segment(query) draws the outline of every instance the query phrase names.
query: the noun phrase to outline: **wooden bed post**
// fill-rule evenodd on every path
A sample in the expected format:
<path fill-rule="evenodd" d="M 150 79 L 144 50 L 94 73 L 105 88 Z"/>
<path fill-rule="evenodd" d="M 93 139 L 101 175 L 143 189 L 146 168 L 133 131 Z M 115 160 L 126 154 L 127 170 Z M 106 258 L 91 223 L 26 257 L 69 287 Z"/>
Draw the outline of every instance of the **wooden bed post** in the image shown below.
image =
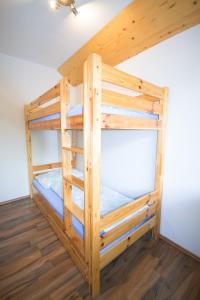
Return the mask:
<path fill-rule="evenodd" d="M 27 155 L 28 170 L 29 180 L 29 187 L 30 197 L 33 198 L 33 189 L 32 185 L 33 177 L 33 173 L 32 156 L 32 147 L 31 134 L 31 130 L 29 129 L 28 116 L 28 111 L 29 105 L 25 105 L 24 108 L 25 126 L 26 141 Z"/>
<path fill-rule="evenodd" d="M 168 88 L 164 88 L 164 96 L 161 102 L 163 105 L 163 112 L 160 116 L 159 120 L 163 121 L 162 122 L 162 126 L 157 135 L 157 152 L 156 167 L 155 188 L 155 189 L 158 193 L 158 204 L 156 210 L 156 218 L 157 216 L 156 226 L 153 230 L 153 235 L 155 239 L 159 239 L 160 229 L 160 221 L 161 207 L 161 203 L 163 184 L 163 179 L 164 159 L 165 138 L 166 124 L 167 105 L 168 97 Z"/>
<path fill-rule="evenodd" d="M 68 209 L 68 204 L 71 200 L 71 185 L 64 178 L 71 175 L 71 152 L 65 150 L 64 148 L 67 147 L 71 147 L 70 142 L 71 138 L 68 131 L 66 130 L 67 128 L 66 116 L 68 111 L 69 111 L 70 98 L 69 89 L 69 84 L 67 78 L 63 78 L 60 82 L 60 100 L 61 122 L 61 137 L 62 157 L 63 187 L 64 210 L 64 222 L 65 228 L 67 235 L 71 236 L 71 214 L 69 210 Z"/>
<path fill-rule="evenodd" d="M 71 136 L 72 142 L 72 148 L 76 147 L 76 130 L 72 130 L 72 138 Z M 75 168 L 76 168 L 76 161 L 77 155 L 76 157 L 76 152 L 72 152 L 72 167 Z"/>
<path fill-rule="evenodd" d="M 101 146 L 101 112 L 102 90 L 101 84 L 102 78 L 102 64 L 101 57 L 95 54 L 91 54 L 88 58 L 84 65 L 84 165 L 85 187 L 85 208 L 84 212 L 85 226 L 85 256 L 89 266 L 89 282 L 92 296 L 94 297 L 98 295 L 100 290 L 100 168 Z"/>

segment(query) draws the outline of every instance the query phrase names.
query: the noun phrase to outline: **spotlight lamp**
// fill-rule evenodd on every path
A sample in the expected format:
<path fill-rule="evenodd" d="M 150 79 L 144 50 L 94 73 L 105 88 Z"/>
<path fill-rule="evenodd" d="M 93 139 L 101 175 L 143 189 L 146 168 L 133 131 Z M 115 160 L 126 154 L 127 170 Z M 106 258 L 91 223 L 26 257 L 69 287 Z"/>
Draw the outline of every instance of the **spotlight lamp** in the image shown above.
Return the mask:
<path fill-rule="evenodd" d="M 64 6 L 69 7 L 70 7 L 71 10 L 75 16 L 78 14 L 78 10 L 76 8 L 75 4 L 75 0 L 50 0 L 49 3 L 52 10 L 56 10 Z"/>

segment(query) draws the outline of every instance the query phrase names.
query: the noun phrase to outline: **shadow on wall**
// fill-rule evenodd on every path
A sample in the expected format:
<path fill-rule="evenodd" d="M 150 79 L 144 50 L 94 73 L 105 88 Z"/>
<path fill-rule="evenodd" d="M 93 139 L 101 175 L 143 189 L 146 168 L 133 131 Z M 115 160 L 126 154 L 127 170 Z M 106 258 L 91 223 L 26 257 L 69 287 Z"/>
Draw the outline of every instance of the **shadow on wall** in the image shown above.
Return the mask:
<path fill-rule="evenodd" d="M 125 131 L 121 130 L 106 130 L 102 132 L 102 151 L 101 172 L 102 183 L 130 197 L 136 197 L 153 190 L 154 188 L 155 165 L 156 157 L 156 145 L 157 133 L 153 131 L 146 131 L 142 130 L 138 131 L 134 130 Z M 78 146 L 83 148 L 83 136 L 81 130 L 78 133 Z M 79 169 L 83 169 L 83 160 L 81 156 L 77 156 L 77 166 Z"/>

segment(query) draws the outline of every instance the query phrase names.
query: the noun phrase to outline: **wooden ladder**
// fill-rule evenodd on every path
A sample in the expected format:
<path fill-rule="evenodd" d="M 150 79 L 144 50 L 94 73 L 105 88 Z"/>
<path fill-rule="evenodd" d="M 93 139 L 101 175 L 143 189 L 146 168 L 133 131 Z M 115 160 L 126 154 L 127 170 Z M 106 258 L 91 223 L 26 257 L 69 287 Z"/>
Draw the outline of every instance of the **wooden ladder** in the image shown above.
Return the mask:
<path fill-rule="evenodd" d="M 71 143 L 74 139 L 70 137 L 69 131 L 67 128 L 66 116 L 69 110 L 69 85 L 66 78 L 61 80 L 60 87 L 61 119 L 61 135 L 62 157 L 63 179 L 64 216 L 64 223 L 66 233 L 72 241 L 75 233 L 72 227 L 71 217 L 74 216 L 84 225 L 84 235 L 82 251 L 85 263 L 88 265 L 88 279 L 92 295 L 95 296 L 99 293 L 100 285 L 100 168 L 101 146 L 101 110 L 102 90 L 101 86 L 102 78 L 102 64 L 101 57 L 95 54 L 91 54 L 84 64 L 84 120 L 83 124 L 84 136 L 84 149 L 77 147 L 75 143 Z M 80 154 L 84 155 L 84 180 L 79 179 L 72 174 L 72 155 Z M 83 211 L 72 201 L 72 186 L 74 185 L 84 191 L 84 209 Z M 75 239 L 80 241 L 80 236 Z"/>

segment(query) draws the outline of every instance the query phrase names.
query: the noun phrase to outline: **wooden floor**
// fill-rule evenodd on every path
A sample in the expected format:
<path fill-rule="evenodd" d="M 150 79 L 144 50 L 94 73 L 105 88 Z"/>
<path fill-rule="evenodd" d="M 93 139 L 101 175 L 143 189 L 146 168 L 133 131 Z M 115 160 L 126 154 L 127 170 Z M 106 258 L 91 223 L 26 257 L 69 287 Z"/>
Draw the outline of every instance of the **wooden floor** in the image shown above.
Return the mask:
<path fill-rule="evenodd" d="M 0 299 L 74 299 L 90 299 L 88 292 L 88 287 L 77 269 L 60 243 L 50 227 L 36 206 L 31 200 L 28 199 L 5 205 L 0 206 Z M 123 254 L 102 271 L 102 293 L 97 299 L 115 300 L 138 299 L 147 300 L 156 299 L 160 300 L 164 299 L 181 300 L 200 300 L 200 263 L 185 255 L 175 248 L 162 241 L 156 242 L 146 237 L 136 243 Z"/>

